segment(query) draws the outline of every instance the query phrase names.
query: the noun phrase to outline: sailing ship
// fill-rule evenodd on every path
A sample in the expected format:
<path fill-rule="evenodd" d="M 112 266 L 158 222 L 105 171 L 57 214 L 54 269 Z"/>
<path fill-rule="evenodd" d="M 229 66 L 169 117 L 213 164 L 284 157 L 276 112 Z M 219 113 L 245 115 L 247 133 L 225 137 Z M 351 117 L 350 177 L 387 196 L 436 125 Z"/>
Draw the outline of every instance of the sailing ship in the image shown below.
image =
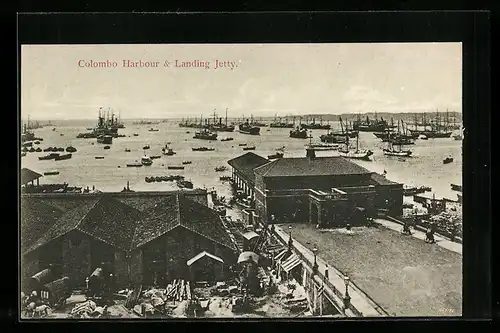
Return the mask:
<path fill-rule="evenodd" d="M 320 116 L 320 122 L 318 123 L 317 124 L 315 118 L 312 118 L 312 121 L 308 123 L 303 123 L 299 126 L 304 129 L 325 129 L 329 130 L 331 127 L 331 126 L 328 122 L 327 124 L 323 124 L 322 118 Z"/>
<path fill-rule="evenodd" d="M 303 128 L 301 128 L 298 126 L 297 125 L 296 129 L 290 131 L 289 136 L 291 138 L 295 138 L 304 139 L 308 138 L 308 136 L 307 129 Z"/>
<path fill-rule="evenodd" d="M 213 123 L 212 124 L 208 124 L 208 129 L 215 132 L 232 132 L 235 130 L 235 126 L 232 124 L 228 124 L 227 111 L 227 107 L 226 109 L 225 122 L 222 121 L 222 118 L 218 118 L 218 123 L 217 120 L 217 116 L 214 109 L 213 119 Z"/>
<path fill-rule="evenodd" d="M 426 113 L 423 113 L 422 118 L 422 123 L 420 124 L 423 128 L 423 130 L 416 129 L 419 122 L 415 121 L 415 129 L 409 131 L 416 135 L 424 135 L 428 138 L 450 138 L 453 132 L 449 130 L 448 115 L 445 119 L 445 124 L 442 124 L 441 118 L 441 114 L 436 110 L 436 119 L 428 123 L 426 119 Z"/>
<path fill-rule="evenodd" d="M 267 124 L 262 122 L 263 121 L 258 122 L 260 121 L 255 121 L 253 117 L 254 116 L 251 116 L 251 120 L 250 124 L 253 126 L 258 127 L 265 127 L 269 126 Z"/>
<path fill-rule="evenodd" d="M 366 160 L 370 160 L 370 156 L 374 153 L 370 150 L 360 149 L 359 146 L 359 134 L 356 138 L 356 149 L 352 150 L 349 144 L 349 138 L 347 135 L 346 138 L 345 147 L 340 149 L 339 150 L 339 155 L 346 158 L 355 159 Z"/>
<path fill-rule="evenodd" d="M 34 132 L 31 131 L 30 126 L 30 120 L 28 116 L 28 120 L 26 125 L 26 122 L 23 126 L 23 131 L 21 134 L 21 144 L 35 140 L 36 140 L 36 138 Z"/>
<path fill-rule="evenodd" d="M 294 124 L 288 122 L 288 117 L 285 117 L 285 121 L 283 123 L 282 118 L 283 117 L 279 117 L 279 120 L 277 120 L 277 116 L 275 116 L 274 120 L 269 126 L 269 127 L 274 128 L 293 128 L 294 126 Z"/>
<path fill-rule="evenodd" d="M 341 131 L 332 131 L 328 130 L 327 134 L 323 135 L 320 136 L 321 143 L 322 142 L 326 143 L 339 144 L 345 144 L 348 140 L 350 138 L 356 138 L 358 135 L 358 131 L 354 130 L 350 130 L 347 128 L 347 124 L 344 124 L 341 117 L 339 117 L 339 122 L 341 126 Z"/>
<path fill-rule="evenodd" d="M 389 126 L 387 122 L 387 121 L 382 118 L 378 119 L 376 112 L 375 114 L 375 118 L 376 119 L 372 120 L 367 116 L 365 120 L 361 120 L 358 114 L 358 118 L 353 123 L 353 129 L 358 131 L 367 132 L 384 132 Z"/>
<path fill-rule="evenodd" d="M 402 144 L 400 143 L 394 143 L 391 141 L 388 142 L 388 147 L 383 149 L 384 156 L 385 155 L 390 156 L 405 157 L 409 157 L 412 155 L 412 151 L 408 149 L 402 149 Z M 394 146 L 399 147 L 399 149 L 395 149 Z"/>
<path fill-rule="evenodd" d="M 98 138 L 106 135 L 115 138 L 119 137 L 118 130 L 120 127 L 120 123 L 113 112 L 110 117 L 110 108 L 106 113 L 102 107 L 98 111 L 98 118 L 97 125 L 90 132 L 84 133 L 79 133 L 76 138 Z"/>
<path fill-rule="evenodd" d="M 244 134 L 255 135 L 259 135 L 260 133 L 260 127 L 252 125 L 251 122 L 250 124 L 248 118 L 245 122 L 239 125 L 239 132 Z"/>

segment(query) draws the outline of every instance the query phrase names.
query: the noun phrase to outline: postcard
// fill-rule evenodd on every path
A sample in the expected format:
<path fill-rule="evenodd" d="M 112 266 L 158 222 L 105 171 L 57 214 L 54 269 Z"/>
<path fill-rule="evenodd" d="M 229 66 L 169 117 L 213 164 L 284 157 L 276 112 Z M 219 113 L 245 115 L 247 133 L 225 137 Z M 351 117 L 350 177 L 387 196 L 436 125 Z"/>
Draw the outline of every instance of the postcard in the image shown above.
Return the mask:
<path fill-rule="evenodd" d="M 447 316 L 462 316 L 462 144 L 465 134 L 462 118 L 462 43 L 314 43 L 308 44 L 165 44 L 21 45 L 20 210 L 21 320 L 68 319 L 278 318 L 349 318 Z"/>

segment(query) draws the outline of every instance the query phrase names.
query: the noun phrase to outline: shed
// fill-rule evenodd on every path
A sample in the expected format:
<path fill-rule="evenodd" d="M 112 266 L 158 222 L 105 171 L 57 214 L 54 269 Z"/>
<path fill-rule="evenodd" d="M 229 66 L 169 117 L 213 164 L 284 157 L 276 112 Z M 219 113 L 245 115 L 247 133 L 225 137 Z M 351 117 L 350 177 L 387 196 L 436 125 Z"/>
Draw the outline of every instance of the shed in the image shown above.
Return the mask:
<path fill-rule="evenodd" d="M 39 186 L 39 180 L 42 176 L 42 175 L 36 172 L 26 168 L 22 168 L 21 171 L 20 175 L 21 185 L 25 185 L 29 183 L 34 184 L 35 179 L 37 183 L 37 186 Z"/>
<path fill-rule="evenodd" d="M 42 293 L 42 299 L 46 300 L 52 306 L 61 305 L 67 298 L 71 296 L 72 292 L 69 277 L 63 277 L 63 278 L 53 281 L 44 285 Z"/>
<path fill-rule="evenodd" d="M 195 282 L 198 281 L 213 281 L 224 280 L 224 260 L 216 256 L 205 251 L 199 252 L 199 254 L 187 261 L 187 266 L 189 267 L 190 279 Z"/>

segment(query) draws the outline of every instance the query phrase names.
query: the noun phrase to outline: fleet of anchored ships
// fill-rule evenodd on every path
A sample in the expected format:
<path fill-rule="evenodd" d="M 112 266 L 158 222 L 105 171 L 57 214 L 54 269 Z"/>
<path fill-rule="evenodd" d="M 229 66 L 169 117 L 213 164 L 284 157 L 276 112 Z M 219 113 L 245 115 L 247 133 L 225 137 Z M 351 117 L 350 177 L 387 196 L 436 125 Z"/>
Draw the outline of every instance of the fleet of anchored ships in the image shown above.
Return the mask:
<path fill-rule="evenodd" d="M 196 128 L 193 138 L 196 139 L 213 141 L 217 140 L 219 132 L 238 132 L 249 135 L 260 135 L 261 127 L 280 128 L 290 128 L 289 137 L 297 139 L 309 139 L 308 146 L 316 150 L 337 150 L 340 155 L 346 158 L 368 160 L 373 153 L 371 150 L 361 149 L 359 145 L 359 132 L 371 132 L 388 145 L 383 150 L 384 155 L 403 158 L 412 156 L 412 151 L 402 147 L 408 145 L 412 145 L 416 139 L 423 140 L 435 138 L 452 138 L 453 131 L 460 130 L 452 139 L 463 140 L 463 129 L 453 117 L 453 123 L 449 122 L 448 111 L 444 117 L 437 111 L 435 119 L 428 121 L 425 113 L 421 115 L 421 120 L 416 115 L 413 124 L 409 125 L 400 119 L 396 124 L 392 119 L 389 123 L 375 114 L 375 119 L 366 118 L 362 120 L 359 116 L 356 120 L 349 123 L 344 121 L 339 117 L 340 129 L 334 130 L 328 122 L 324 123 L 320 117 L 319 122 L 314 118 L 308 117 L 303 123 L 301 117 L 291 117 L 291 123 L 289 117 L 281 118 L 276 118 L 269 125 L 254 120 L 253 116 L 249 119 L 242 118 L 236 123 L 228 123 L 227 108 L 224 117 L 218 117 L 214 110 L 213 116 L 205 119 L 201 117 L 192 121 L 184 119 L 179 123 L 179 127 Z M 98 113 L 97 125 L 93 128 L 87 128 L 88 132 L 78 134 L 76 138 L 95 138 L 99 144 L 105 144 L 104 149 L 109 149 L 114 138 L 126 136 L 118 134 L 119 129 L 125 127 L 110 109 L 105 112 L 101 106 Z M 35 148 L 43 139 L 35 137 L 28 120 L 21 135 L 22 152 L 20 156 L 25 156 L 29 152 L 51 152 L 47 156 L 39 156 L 39 160 L 61 160 L 70 159 L 77 148 L 70 146 L 65 148 L 61 147 Z M 152 165 L 154 159 L 162 156 L 149 156 L 145 154 L 140 160 L 126 165 L 128 167 L 139 167 Z M 325 129 L 327 133 L 319 136 L 320 143 L 312 143 L 312 129 Z M 283 157 L 285 147 L 276 149 L 276 153 L 268 156 L 269 160 Z M 168 156 L 176 154 L 168 143 L 162 149 L 162 154 Z M 215 148 L 201 147 L 193 147 L 192 151 L 213 151 Z M 257 147 L 239 143 L 243 150 L 255 150 Z M 191 187 L 190 183 L 181 179 L 176 179 L 182 187 Z M 169 169 L 184 169 L 184 165 L 192 162 L 184 161 L 182 166 L 168 166 Z M 443 160 L 444 165 L 454 161 L 451 156 Z M 232 137 L 223 137 L 220 141 L 232 141 Z M 151 147 L 147 146 L 142 147 L 145 151 Z M 95 159 L 103 159 L 103 156 L 96 156 Z M 149 131 L 159 131 L 152 127 Z M 69 154 L 59 154 L 65 151 Z"/>

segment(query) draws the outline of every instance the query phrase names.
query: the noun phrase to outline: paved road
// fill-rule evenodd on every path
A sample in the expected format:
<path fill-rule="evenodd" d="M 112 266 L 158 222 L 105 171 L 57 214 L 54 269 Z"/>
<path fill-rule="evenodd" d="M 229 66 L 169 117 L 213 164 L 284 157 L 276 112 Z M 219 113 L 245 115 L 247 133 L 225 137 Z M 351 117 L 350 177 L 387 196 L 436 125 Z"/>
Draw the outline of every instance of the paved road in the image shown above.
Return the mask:
<path fill-rule="evenodd" d="M 349 294 L 351 298 L 351 302 L 354 307 L 366 317 L 377 317 L 381 316 L 374 307 L 370 303 L 366 297 L 361 291 L 349 287 Z M 329 280 L 336 289 L 344 293 L 345 287 L 344 277 L 340 272 L 330 265 L 327 265 L 325 261 L 318 256 L 317 259 L 319 273 L 320 272 L 324 274 L 326 268 L 328 267 L 329 275 Z M 299 251 L 312 263 L 314 262 L 314 253 L 296 240 L 292 238 L 295 248 Z M 278 225 L 275 225 L 275 229 L 278 235 L 279 236 L 286 241 L 289 239 L 289 235 Z"/>
<path fill-rule="evenodd" d="M 457 253 L 462 254 L 462 244 L 451 241 L 440 236 L 436 234 L 434 236 L 436 242 L 435 244 L 441 247 L 446 249 Z M 395 231 L 401 232 L 402 228 L 402 225 L 385 219 L 374 219 L 374 223 L 375 222 L 385 227 Z M 424 232 L 412 229 L 412 236 L 418 239 L 425 240 L 426 236 Z"/>

